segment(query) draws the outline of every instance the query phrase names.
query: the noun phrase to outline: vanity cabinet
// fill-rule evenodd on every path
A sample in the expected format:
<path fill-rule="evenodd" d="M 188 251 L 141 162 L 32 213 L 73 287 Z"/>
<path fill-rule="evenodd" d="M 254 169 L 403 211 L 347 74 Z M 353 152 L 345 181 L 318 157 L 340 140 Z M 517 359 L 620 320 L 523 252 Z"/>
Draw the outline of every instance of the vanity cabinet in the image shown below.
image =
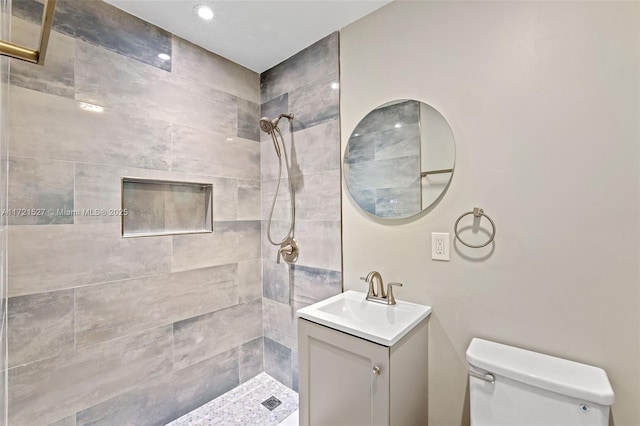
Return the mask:
<path fill-rule="evenodd" d="M 427 370 L 428 332 L 427 325 L 428 317 L 423 320 L 393 346 L 385 346 L 298 317 L 300 426 L 320 426 L 401 425 L 427 425 L 427 393 L 428 387 Z"/>

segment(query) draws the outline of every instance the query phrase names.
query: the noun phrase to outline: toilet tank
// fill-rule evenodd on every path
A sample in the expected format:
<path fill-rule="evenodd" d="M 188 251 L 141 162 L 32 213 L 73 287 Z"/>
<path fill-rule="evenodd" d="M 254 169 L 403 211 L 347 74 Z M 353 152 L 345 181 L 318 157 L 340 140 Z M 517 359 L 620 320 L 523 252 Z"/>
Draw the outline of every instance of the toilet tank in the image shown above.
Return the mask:
<path fill-rule="evenodd" d="M 605 371 L 600 368 L 480 339 L 474 338 L 467 349 L 466 357 L 470 367 L 469 374 L 470 414 L 472 426 L 498 426 L 507 425 L 530 426 L 574 426 L 607 426 L 609 422 L 609 410 L 614 401 L 614 393 Z"/>

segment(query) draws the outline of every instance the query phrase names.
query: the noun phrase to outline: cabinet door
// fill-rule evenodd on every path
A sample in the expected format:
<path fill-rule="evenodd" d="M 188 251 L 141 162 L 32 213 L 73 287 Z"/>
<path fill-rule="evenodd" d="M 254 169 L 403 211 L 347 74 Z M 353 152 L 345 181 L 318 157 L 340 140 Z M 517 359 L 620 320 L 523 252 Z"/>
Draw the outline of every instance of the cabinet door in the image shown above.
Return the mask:
<path fill-rule="evenodd" d="M 340 426 L 389 425 L 389 348 L 298 318 L 299 336 L 299 374 L 300 426 Z M 374 374 L 374 367 L 379 368 L 379 374 Z"/>

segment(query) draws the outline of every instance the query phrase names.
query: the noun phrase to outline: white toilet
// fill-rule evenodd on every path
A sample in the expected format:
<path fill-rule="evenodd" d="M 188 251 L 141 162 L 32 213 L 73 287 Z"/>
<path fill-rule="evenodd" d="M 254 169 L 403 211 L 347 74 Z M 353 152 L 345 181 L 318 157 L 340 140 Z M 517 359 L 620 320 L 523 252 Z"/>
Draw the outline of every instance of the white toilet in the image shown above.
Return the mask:
<path fill-rule="evenodd" d="M 480 339 L 474 338 L 467 349 L 466 357 L 469 364 L 470 414 L 472 426 L 496 426 L 507 425 L 530 426 L 608 426 L 610 406 L 614 401 L 614 393 L 605 371 L 599 368 L 538 353 Z"/>

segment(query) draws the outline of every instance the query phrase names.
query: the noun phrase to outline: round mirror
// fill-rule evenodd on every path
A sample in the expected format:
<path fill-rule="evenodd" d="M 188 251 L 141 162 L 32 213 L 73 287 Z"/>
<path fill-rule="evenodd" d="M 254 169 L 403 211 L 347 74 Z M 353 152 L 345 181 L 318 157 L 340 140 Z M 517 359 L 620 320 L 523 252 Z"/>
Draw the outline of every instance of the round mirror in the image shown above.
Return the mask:
<path fill-rule="evenodd" d="M 441 198 L 448 187 L 453 174 L 455 158 L 455 145 L 452 131 L 446 120 L 436 109 L 422 102 L 413 100 L 397 100 L 379 106 L 365 116 L 355 128 L 349 139 L 344 158 L 344 177 L 346 185 L 353 199 L 365 212 L 381 218 L 405 218 L 413 216 L 428 208 Z"/>

